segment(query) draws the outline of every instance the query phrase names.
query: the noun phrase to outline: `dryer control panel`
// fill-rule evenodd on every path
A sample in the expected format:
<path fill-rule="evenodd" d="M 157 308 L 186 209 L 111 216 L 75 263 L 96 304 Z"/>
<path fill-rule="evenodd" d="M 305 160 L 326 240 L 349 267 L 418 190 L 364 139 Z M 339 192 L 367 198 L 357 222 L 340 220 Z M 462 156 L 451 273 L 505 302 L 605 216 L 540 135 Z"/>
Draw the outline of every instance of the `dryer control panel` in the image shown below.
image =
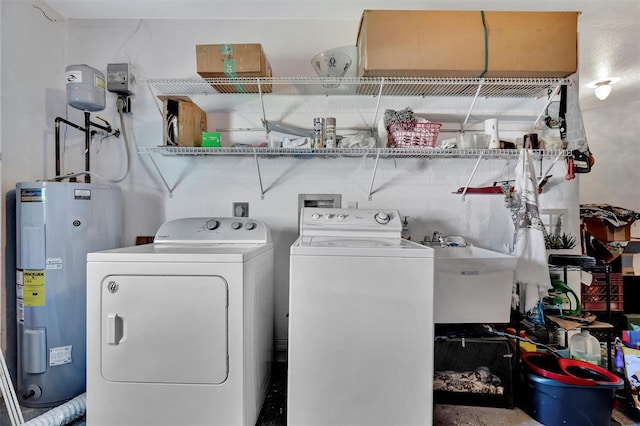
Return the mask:
<path fill-rule="evenodd" d="M 199 217 L 195 218 L 182 218 L 169 221 L 162 225 L 157 232 L 154 241 L 156 243 L 220 243 L 231 243 L 235 244 L 242 243 L 264 243 L 271 242 L 271 236 L 269 228 L 264 222 L 255 219 L 235 217 Z"/>
<path fill-rule="evenodd" d="M 339 236 L 360 237 L 401 238 L 402 225 L 399 212 L 395 210 L 375 209 L 346 209 L 324 208 L 312 208 L 306 207 L 302 209 L 300 227 L 300 236 Z"/>

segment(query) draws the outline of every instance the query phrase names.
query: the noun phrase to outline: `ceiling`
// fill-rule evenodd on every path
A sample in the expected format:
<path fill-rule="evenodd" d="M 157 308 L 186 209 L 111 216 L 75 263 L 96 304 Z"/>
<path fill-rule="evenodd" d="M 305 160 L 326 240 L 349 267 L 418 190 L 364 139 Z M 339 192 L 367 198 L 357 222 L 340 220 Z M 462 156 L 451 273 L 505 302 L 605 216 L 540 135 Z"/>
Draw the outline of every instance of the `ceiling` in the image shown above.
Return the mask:
<path fill-rule="evenodd" d="M 385 0 L 45 0 L 51 7 L 68 19 L 295 19 L 354 20 L 359 19 L 363 9 L 408 9 L 463 10 L 562 11 L 580 11 L 579 28 L 579 53 L 580 101 L 583 110 L 615 104 L 640 101 L 640 0 L 460 0 L 433 0 L 429 1 L 399 0 L 392 2 Z M 611 95 L 604 101 L 598 100 L 587 84 L 606 77 L 619 77 L 621 81 L 614 85 Z"/>

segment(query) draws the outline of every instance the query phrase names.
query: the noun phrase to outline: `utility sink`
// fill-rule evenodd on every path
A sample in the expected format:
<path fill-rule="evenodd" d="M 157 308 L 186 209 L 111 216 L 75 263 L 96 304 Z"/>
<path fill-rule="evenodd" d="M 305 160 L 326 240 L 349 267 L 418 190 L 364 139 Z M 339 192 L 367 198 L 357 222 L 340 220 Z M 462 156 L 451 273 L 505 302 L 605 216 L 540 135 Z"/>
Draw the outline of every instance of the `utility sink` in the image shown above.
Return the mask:
<path fill-rule="evenodd" d="M 435 267 L 434 298 L 434 322 L 439 323 L 506 323 L 510 322 L 511 298 L 517 261 L 517 257 L 470 245 L 455 247 L 448 246 L 442 247 L 434 245 L 435 255 L 434 261 Z"/>

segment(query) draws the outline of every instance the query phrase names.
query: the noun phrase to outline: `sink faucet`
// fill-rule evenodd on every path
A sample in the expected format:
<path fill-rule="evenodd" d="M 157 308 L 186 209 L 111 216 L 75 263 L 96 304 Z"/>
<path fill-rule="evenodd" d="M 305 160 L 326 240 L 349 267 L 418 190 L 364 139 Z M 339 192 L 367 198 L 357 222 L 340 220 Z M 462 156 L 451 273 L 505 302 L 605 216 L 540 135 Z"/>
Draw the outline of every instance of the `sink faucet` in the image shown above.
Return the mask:
<path fill-rule="evenodd" d="M 439 242 L 441 246 L 442 247 L 446 246 L 444 238 L 441 232 L 436 231 L 435 233 L 434 231 L 432 238 L 432 242 Z"/>

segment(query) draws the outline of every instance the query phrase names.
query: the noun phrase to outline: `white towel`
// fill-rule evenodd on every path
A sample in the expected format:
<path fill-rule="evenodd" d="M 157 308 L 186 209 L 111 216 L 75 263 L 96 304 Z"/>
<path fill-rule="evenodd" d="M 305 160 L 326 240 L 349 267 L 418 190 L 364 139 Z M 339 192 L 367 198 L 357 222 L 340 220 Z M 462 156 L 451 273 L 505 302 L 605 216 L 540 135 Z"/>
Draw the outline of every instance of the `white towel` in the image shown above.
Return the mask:
<path fill-rule="evenodd" d="M 547 295 L 547 291 L 551 286 L 543 229 L 539 211 L 537 178 L 529 149 L 522 149 L 515 171 L 515 194 L 516 202 L 512 212 L 515 230 L 512 255 L 518 257 L 518 262 L 515 274 L 515 281 L 519 290 L 521 312 L 527 312 L 536 306 L 541 299 Z"/>

